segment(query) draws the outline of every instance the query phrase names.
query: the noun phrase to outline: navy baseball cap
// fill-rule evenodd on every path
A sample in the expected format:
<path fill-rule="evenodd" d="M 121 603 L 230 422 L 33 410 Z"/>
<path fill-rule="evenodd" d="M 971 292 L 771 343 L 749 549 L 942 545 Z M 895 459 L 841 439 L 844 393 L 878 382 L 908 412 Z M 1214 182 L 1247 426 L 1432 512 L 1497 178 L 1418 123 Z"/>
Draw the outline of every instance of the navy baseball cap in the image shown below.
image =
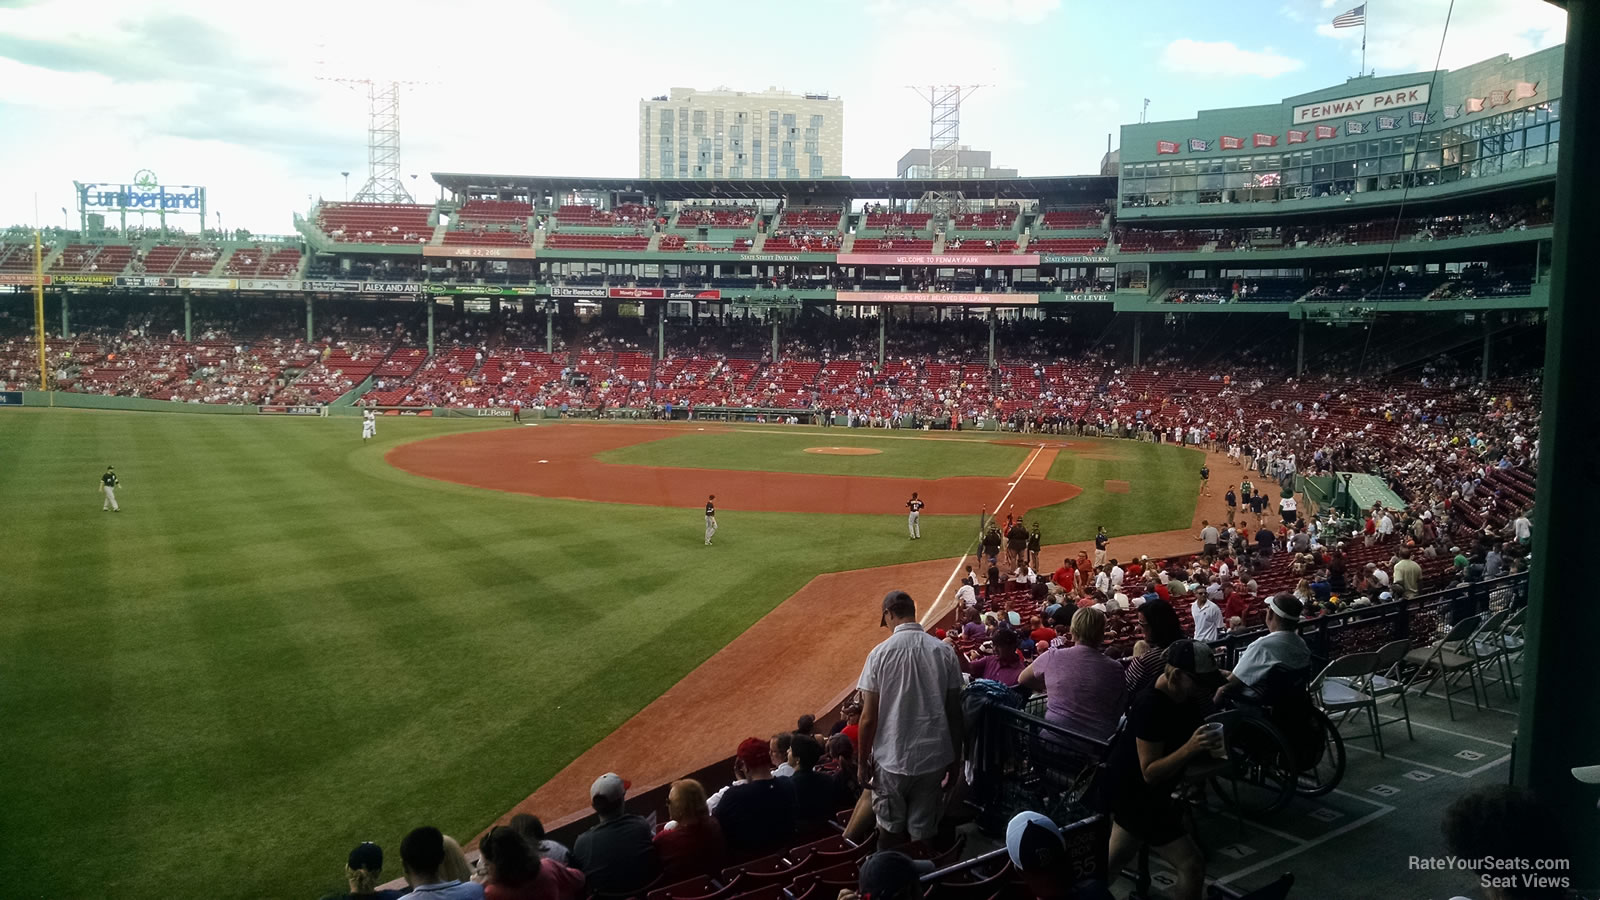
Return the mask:
<path fill-rule="evenodd" d="M 897 851 L 883 851 L 870 856 L 861 864 L 858 883 L 860 900 L 904 900 L 920 895 L 920 877 L 934 870 L 933 862 L 926 860 L 914 860 L 905 854 Z"/>

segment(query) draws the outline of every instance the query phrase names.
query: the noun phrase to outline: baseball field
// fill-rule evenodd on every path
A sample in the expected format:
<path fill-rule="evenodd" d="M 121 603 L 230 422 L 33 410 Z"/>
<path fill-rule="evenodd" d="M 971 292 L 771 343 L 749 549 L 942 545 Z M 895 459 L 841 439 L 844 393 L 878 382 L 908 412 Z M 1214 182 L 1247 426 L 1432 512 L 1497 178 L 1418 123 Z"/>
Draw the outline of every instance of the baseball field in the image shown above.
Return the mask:
<path fill-rule="evenodd" d="M 361 839 L 393 846 L 408 828 L 428 822 L 467 840 L 822 574 L 960 557 L 973 544 L 979 506 L 1017 506 L 1056 544 L 1086 539 L 1103 523 L 1115 536 L 1187 528 L 1194 514 L 1199 452 L 1135 442 L 686 423 L 672 426 L 382 418 L 374 441 L 361 442 L 358 421 L 17 409 L 0 412 L 0 506 L 5 512 L 0 649 L 0 760 L 0 880 L 14 896 L 310 896 L 339 887 L 343 855 Z M 920 541 L 907 541 L 904 501 L 916 489 L 928 503 Z M 98 477 L 115 464 L 121 513 L 102 512 Z M 716 492 L 720 527 L 713 547 L 702 545 L 704 494 Z M 829 595 L 842 614 L 874 607 L 880 596 Z"/>

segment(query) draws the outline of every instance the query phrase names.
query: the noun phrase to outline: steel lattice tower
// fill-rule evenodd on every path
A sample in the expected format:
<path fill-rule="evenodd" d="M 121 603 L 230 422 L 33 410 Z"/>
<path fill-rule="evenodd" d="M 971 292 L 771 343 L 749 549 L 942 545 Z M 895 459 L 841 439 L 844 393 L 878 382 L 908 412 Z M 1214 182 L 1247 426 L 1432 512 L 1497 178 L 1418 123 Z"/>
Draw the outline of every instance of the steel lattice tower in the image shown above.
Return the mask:
<path fill-rule="evenodd" d="M 938 85 L 911 88 L 930 105 L 929 165 L 935 179 L 952 179 L 959 167 L 960 110 L 963 100 L 982 85 Z M 923 193 L 920 209 L 933 213 L 936 218 L 943 218 L 958 210 L 963 199 L 960 191 L 936 190 Z"/>
<path fill-rule="evenodd" d="M 401 85 L 415 82 L 388 81 L 346 78 L 322 78 L 352 86 L 365 85 L 368 96 L 368 178 L 352 199 L 357 202 L 400 203 L 414 203 L 414 199 L 402 182 L 401 172 L 400 101 Z"/>

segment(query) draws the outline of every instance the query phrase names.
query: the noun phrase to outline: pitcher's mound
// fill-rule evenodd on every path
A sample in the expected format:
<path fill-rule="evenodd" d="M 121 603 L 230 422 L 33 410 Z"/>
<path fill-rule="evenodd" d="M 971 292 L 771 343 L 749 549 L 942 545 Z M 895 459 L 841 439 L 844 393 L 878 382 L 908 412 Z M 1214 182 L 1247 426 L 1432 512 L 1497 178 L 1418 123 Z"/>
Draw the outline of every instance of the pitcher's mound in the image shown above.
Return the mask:
<path fill-rule="evenodd" d="M 1129 481 L 1121 480 L 1104 480 L 1104 490 L 1108 493 L 1129 493 L 1130 489 Z"/>
<path fill-rule="evenodd" d="M 860 447 L 807 447 L 804 452 L 811 453 L 832 455 L 861 456 L 879 454 L 882 450 Z"/>

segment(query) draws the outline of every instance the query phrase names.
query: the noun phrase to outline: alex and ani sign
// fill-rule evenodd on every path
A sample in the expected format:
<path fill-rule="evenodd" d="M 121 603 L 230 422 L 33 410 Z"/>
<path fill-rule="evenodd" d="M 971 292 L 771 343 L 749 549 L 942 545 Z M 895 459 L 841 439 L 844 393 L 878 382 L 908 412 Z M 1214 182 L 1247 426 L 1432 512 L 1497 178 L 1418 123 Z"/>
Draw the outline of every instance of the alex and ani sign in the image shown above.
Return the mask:
<path fill-rule="evenodd" d="M 1326 120 L 1427 104 L 1430 98 L 1430 84 L 1421 84 L 1412 86 L 1327 100 L 1295 106 L 1292 116 L 1292 123 L 1298 125 Z"/>

